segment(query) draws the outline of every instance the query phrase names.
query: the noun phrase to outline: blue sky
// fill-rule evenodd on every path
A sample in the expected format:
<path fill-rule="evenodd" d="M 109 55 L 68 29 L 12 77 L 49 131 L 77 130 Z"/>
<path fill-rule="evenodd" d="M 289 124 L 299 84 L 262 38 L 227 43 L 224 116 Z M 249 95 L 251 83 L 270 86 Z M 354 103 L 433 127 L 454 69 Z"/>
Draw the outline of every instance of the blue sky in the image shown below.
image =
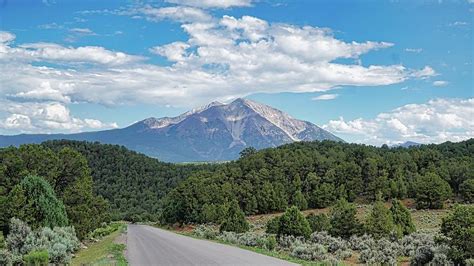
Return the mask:
<path fill-rule="evenodd" d="M 19 0 L 0 2 L 1 31 L 0 36 L 0 134 L 72 132 L 122 127 L 151 116 L 157 117 L 177 115 L 187 110 L 214 100 L 228 101 L 236 97 L 247 97 L 280 109 L 297 118 L 313 122 L 349 141 L 380 145 L 412 140 L 424 143 L 461 140 L 474 136 L 474 116 L 473 45 L 472 30 L 474 7 L 472 0 L 446 1 L 287 1 L 216 0 L 118 1 L 87 1 Z"/>

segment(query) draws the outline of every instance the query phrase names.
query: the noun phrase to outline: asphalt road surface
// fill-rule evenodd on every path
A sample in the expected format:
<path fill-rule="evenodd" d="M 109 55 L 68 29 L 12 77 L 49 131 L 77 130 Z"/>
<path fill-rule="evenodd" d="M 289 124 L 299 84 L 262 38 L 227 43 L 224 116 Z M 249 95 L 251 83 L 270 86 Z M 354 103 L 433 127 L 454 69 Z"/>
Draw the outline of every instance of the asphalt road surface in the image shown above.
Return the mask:
<path fill-rule="evenodd" d="M 297 265 L 286 261 L 256 253 L 235 247 L 203 240 L 196 239 L 149 226 L 141 225 L 129 225 L 127 235 L 127 257 L 129 264 L 133 266 L 138 265 L 221 265 Z"/>

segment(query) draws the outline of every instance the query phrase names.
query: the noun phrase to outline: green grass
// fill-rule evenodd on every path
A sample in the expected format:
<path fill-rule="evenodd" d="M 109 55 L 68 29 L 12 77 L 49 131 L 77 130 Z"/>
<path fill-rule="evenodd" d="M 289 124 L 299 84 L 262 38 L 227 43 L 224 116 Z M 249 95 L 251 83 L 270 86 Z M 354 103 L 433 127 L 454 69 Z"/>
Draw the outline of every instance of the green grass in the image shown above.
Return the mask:
<path fill-rule="evenodd" d="M 117 265 L 124 266 L 128 264 L 123 254 L 125 248 L 125 244 L 118 244 L 113 241 L 126 230 L 126 224 L 123 224 L 119 229 L 108 235 L 99 240 L 99 241 L 88 246 L 88 248 L 80 250 L 72 260 L 71 265 Z"/>

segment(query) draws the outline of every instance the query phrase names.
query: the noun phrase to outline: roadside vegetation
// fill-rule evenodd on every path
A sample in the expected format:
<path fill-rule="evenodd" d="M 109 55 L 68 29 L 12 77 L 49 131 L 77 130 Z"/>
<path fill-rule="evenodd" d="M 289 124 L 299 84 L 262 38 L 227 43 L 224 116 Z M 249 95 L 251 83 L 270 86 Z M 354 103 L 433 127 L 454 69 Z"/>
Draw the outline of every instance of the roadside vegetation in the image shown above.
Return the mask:
<path fill-rule="evenodd" d="M 221 231 L 216 224 L 199 225 L 183 232 L 196 237 L 248 248 L 253 251 L 306 265 L 347 265 L 356 264 L 389 265 L 405 264 L 420 265 L 471 265 L 473 256 L 472 249 L 472 234 L 474 223 L 474 205 L 456 205 L 444 212 L 439 226 L 434 229 L 416 228 L 415 224 L 424 225 L 423 221 L 412 220 L 412 213 L 420 212 L 416 210 L 410 210 L 397 200 L 393 201 L 390 208 L 380 202 L 376 202 L 372 205 L 360 208 L 342 200 L 332 207 L 321 210 L 311 210 L 310 214 L 305 216 L 295 205 L 282 214 L 264 215 L 248 217 L 247 221 L 250 226 L 250 230 L 246 232 Z M 361 213 L 354 209 L 371 209 L 365 215 L 364 219 L 360 219 Z M 439 218 L 436 212 L 434 219 Z"/>
<path fill-rule="evenodd" d="M 70 264 L 72 265 L 112 265 L 123 266 L 128 265 L 124 253 L 126 247 L 124 241 L 124 236 L 126 233 L 127 224 L 119 222 L 113 223 L 97 229 L 90 234 L 88 240 L 84 243 L 86 246 L 76 253 Z"/>

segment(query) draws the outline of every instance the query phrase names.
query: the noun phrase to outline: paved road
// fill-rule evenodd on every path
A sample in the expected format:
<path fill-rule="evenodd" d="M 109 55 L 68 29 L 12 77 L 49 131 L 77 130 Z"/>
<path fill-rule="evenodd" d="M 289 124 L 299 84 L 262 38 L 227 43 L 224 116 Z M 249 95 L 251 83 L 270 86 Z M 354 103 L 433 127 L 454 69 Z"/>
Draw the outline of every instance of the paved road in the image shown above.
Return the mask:
<path fill-rule="evenodd" d="M 165 230 L 143 225 L 129 225 L 127 235 L 127 256 L 129 264 L 133 266 L 138 265 L 240 265 L 295 265 L 286 261 L 263 255 L 235 247 L 203 240 L 196 239 L 173 233 Z"/>

